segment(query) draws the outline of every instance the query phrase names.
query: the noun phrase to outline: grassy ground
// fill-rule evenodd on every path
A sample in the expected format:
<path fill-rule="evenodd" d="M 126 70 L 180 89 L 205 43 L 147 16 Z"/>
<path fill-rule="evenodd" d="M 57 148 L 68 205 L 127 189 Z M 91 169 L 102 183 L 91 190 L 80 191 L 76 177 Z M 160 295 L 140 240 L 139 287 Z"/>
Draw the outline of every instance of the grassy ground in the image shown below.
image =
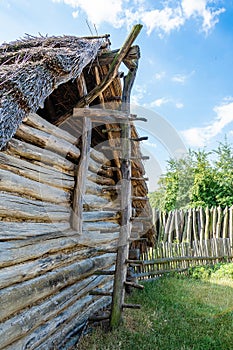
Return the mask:
<path fill-rule="evenodd" d="M 135 303 L 139 303 L 143 306 L 141 310 L 127 310 L 124 314 L 124 324 L 117 330 L 110 333 L 106 333 L 100 328 L 95 329 L 92 333 L 83 338 L 77 348 L 80 350 L 116 350 L 120 349 L 125 350 L 199 350 L 233 350 L 233 264 L 220 265 L 216 269 L 201 268 L 191 270 L 188 277 L 171 276 L 158 279 L 152 282 L 146 282 L 144 291 L 135 291 L 126 302 Z"/>

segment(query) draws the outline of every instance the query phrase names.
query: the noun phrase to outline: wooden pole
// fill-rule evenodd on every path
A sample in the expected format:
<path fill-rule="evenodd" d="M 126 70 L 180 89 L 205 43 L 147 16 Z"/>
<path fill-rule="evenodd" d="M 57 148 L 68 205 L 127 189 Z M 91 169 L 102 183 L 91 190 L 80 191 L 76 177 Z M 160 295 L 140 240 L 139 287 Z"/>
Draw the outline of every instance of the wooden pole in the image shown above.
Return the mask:
<path fill-rule="evenodd" d="M 83 119 L 82 142 L 82 151 L 79 165 L 76 172 L 75 177 L 75 185 L 73 197 L 73 211 L 71 221 L 71 225 L 73 230 L 77 231 L 78 234 L 82 234 L 83 212 L 83 205 L 84 197 L 86 190 L 86 183 L 88 167 L 90 155 L 91 142 L 92 126 L 91 118 L 85 117 Z M 87 92 L 85 80 L 82 74 L 77 82 L 77 86 L 79 91 L 80 96 L 86 96 Z"/>

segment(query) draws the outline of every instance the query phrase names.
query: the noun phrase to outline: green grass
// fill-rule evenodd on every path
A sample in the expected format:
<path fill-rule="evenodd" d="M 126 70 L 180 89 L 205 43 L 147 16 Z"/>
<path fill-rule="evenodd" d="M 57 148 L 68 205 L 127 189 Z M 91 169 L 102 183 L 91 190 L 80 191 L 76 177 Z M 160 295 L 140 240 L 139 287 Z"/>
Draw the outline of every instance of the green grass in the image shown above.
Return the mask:
<path fill-rule="evenodd" d="M 124 324 L 118 329 L 110 333 L 106 333 L 100 328 L 95 329 L 92 333 L 84 337 L 77 348 L 81 350 L 105 350 L 109 349 L 135 350 L 139 349 L 152 350 L 233 350 L 233 264 L 222 264 L 217 267 L 211 267 L 192 269 L 189 276 L 171 276 L 158 279 L 152 282 L 146 282 L 144 291 L 135 291 L 126 302 L 135 303 L 139 303 L 143 306 L 141 310 L 127 310 L 124 314 Z"/>

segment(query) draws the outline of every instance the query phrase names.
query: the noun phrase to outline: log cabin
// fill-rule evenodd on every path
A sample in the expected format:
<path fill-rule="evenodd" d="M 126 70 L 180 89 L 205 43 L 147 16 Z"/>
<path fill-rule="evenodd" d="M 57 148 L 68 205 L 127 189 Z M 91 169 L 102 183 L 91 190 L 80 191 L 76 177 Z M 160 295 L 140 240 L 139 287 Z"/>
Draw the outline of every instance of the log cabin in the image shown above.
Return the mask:
<path fill-rule="evenodd" d="M 94 37 L 29 37 L 0 46 L 0 232 L 0 329 L 1 349 L 15 350 L 28 349 L 69 349 L 75 344 L 83 327 L 95 312 L 110 305 L 123 305 L 124 290 L 118 286 L 125 282 L 129 247 L 143 249 L 144 244 L 151 244 L 154 233 L 151 218 L 151 210 L 148 200 L 143 157 L 140 150 L 140 138 L 134 125 L 134 120 L 141 119 L 129 112 L 130 92 L 136 72 L 140 54 L 138 46 L 132 45 L 140 29 L 135 26 L 120 50 L 111 50 L 109 35 Z M 120 64 L 125 64 L 129 73 L 124 76 L 119 70 Z M 117 258 L 118 254 L 123 254 L 123 261 Z"/>

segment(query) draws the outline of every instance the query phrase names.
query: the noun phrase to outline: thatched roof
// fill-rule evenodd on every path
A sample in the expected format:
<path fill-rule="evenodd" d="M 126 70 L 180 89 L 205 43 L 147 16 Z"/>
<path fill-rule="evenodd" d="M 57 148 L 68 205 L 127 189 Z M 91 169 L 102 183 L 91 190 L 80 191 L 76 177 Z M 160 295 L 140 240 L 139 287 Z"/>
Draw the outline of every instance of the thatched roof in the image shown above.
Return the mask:
<path fill-rule="evenodd" d="M 107 37 L 89 38 L 80 38 L 72 36 L 54 37 L 34 37 L 28 36 L 22 40 L 16 41 L 9 44 L 4 44 L 0 46 L 0 150 L 14 134 L 25 116 L 30 112 L 36 112 L 41 107 L 43 107 L 45 99 L 61 84 L 78 77 L 82 71 L 96 56 L 100 48 L 107 45 Z"/>

